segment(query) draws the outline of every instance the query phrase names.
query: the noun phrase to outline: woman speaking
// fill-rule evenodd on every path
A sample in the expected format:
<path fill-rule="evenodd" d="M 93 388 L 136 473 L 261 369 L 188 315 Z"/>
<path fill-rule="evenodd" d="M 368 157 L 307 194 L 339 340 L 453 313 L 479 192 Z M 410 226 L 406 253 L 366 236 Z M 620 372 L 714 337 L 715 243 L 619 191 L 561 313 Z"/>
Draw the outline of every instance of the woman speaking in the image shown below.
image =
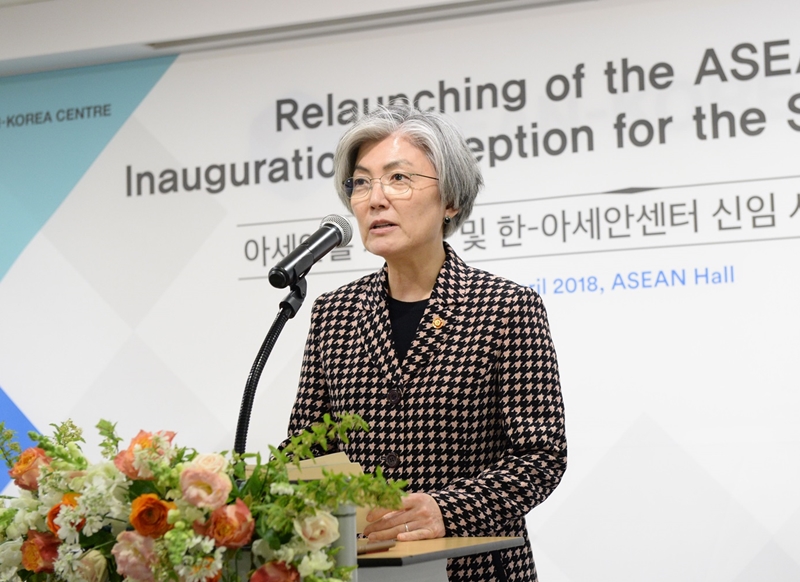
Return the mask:
<path fill-rule="evenodd" d="M 319 297 L 314 304 L 297 397 L 290 420 L 289 434 L 295 434 L 330 413 L 334 417 L 347 412 L 361 414 L 372 430 L 354 434 L 350 443 L 337 446 L 369 472 L 381 465 L 387 478 L 408 480 L 402 510 L 372 509 L 365 532 L 371 540 L 415 540 L 451 536 L 522 536 L 526 542 L 520 547 L 450 560 L 447 571 L 450 581 L 536 581 L 536 574 L 524 516 L 551 494 L 565 472 L 567 451 L 558 369 L 543 302 L 533 290 L 466 265 L 445 241 L 468 217 L 483 181 L 476 161 L 461 133 L 440 113 L 422 112 L 404 104 L 391 104 L 359 119 L 340 139 L 334 158 L 336 188 L 343 202 L 354 215 L 366 250 L 386 260 L 383 269 Z"/>

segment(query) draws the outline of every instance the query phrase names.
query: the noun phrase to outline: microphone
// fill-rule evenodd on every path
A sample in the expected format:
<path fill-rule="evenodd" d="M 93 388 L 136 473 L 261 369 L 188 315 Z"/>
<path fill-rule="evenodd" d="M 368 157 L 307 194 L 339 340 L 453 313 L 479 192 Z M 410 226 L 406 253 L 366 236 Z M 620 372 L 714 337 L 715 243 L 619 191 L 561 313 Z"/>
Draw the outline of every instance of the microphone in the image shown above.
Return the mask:
<path fill-rule="evenodd" d="M 306 275 L 313 265 L 334 248 L 347 245 L 352 237 L 352 227 L 346 219 L 338 215 L 329 215 L 323 219 L 318 230 L 305 241 L 298 246 L 269 271 L 268 279 L 271 285 L 277 288 L 283 288 L 295 284 Z"/>

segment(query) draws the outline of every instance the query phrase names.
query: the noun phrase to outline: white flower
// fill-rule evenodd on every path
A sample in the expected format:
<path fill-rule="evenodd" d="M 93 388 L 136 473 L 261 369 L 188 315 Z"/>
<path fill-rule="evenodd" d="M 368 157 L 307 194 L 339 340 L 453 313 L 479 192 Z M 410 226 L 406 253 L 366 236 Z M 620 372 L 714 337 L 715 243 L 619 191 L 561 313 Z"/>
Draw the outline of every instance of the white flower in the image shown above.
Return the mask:
<path fill-rule="evenodd" d="M 204 553 L 210 553 L 214 548 L 214 539 L 204 536 L 198 536 L 201 538 L 201 542 L 200 546 Z M 224 548 L 217 548 L 217 553 L 224 552 Z"/>
<path fill-rule="evenodd" d="M 258 557 L 262 559 L 266 562 L 269 561 L 274 557 L 275 553 L 270 547 L 268 542 L 261 538 L 252 541 L 251 551 L 253 555 Z"/>
<path fill-rule="evenodd" d="M 270 486 L 270 493 L 273 495 L 292 495 L 295 493 L 295 489 L 289 483 L 281 482 L 273 482 Z"/>
<path fill-rule="evenodd" d="M 326 511 L 318 511 L 315 515 L 306 517 L 302 520 L 294 520 L 294 526 L 295 530 L 311 550 L 318 550 L 331 544 L 339 538 L 338 521 L 333 515 Z"/>
<path fill-rule="evenodd" d="M 108 578 L 108 565 L 105 557 L 97 550 L 89 550 L 82 555 L 78 564 L 78 570 L 81 576 L 81 580 L 85 582 L 105 582 Z"/>
<path fill-rule="evenodd" d="M 31 492 L 22 490 L 18 498 L 11 501 L 10 506 L 18 510 L 14 517 L 13 522 L 7 527 L 6 534 L 9 539 L 15 539 L 26 535 L 29 529 L 35 529 L 39 531 L 47 531 L 45 515 L 49 507 L 42 511 L 43 507 L 42 503 L 31 494 Z"/>
<path fill-rule="evenodd" d="M 170 510 L 168 517 L 168 523 L 175 523 L 180 520 L 182 520 L 188 523 L 193 523 L 196 521 L 205 522 L 207 517 L 208 511 L 194 506 L 180 499 L 176 501 L 177 510 Z"/>
<path fill-rule="evenodd" d="M 78 506 L 86 521 L 83 532 L 87 536 L 92 535 L 107 525 L 113 529 L 124 529 L 124 524 L 130 512 L 130 505 L 126 499 L 126 495 L 128 483 L 126 477 L 110 462 L 90 466 L 86 473 L 73 479 L 70 483 L 72 490 L 82 494 L 78 499 Z"/>
<path fill-rule="evenodd" d="M 296 555 L 307 551 L 301 539 L 297 538 L 293 538 L 289 543 L 283 545 L 274 552 L 274 558 L 279 561 L 283 561 L 287 564 L 293 562 Z"/>
<path fill-rule="evenodd" d="M 126 478 L 111 461 L 107 461 L 90 465 L 85 471 L 75 475 L 69 482 L 69 487 L 75 491 L 87 488 L 106 487 L 110 491 L 114 485 L 124 484 Z"/>
<path fill-rule="evenodd" d="M 322 572 L 326 570 L 330 569 L 334 566 L 334 562 L 330 560 L 326 552 L 320 550 L 310 552 L 310 553 L 304 556 L 297 568 L 300 575 L 304 578 L 318 572 Z"/>
<path fill-rule="evenodd" d="M 213 541 L 203 536 L 195 536 L 191 541 L 188 548 L 188 553 L 184 555 L 182 564 L 175 569 L 183 582 L 203 582 L 209 578 L 214 577 L 221 569 L 223 565 L 224 548 L 213 549 Z M 191 550 L 199 548 L 205 555 L 199 555 L 191 553 Z M 207 555 L 214 551 L 212 556 Z M 209 546 L 207 540 L 211 542 Z"/>
<path fill-rule="evenodd" d="M 22 539 L 18 539 L 0 544 L 0 580 L 11 580 L 16 574 L 17 570 L 21 564 L 22 557 L 21 548 L 23 542 Z"/>
<path fill-rule="evenodd" d="M 54 563 L 54 568 L 55 572 L 59 577 L 67 582 L 85 582 L 80 572 L 79 563 L 79 559 L 84 552 L 77 543 L 63 542 L 58 548 L 58 556 Z"/>
<path fill-rule="evenodd" d="M 59 512 L 58 516 L 53 519 L 54 523 L 59 526 L 58 537 L 65 541 L 66 544 L 78 544 L 79 532 L 76 527 L 82 520 L 84 514 L 79 507 L 73 507 L 66 505 L 62 505 Z"/>

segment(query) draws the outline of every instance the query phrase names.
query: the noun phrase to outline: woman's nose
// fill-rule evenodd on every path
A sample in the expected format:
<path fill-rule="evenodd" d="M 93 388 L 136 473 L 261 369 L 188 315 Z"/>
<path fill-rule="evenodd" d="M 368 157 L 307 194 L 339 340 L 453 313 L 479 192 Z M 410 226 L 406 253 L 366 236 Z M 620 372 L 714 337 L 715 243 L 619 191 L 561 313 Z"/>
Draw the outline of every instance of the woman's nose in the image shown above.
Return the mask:
<path fill-rule="evenodd" d="M 371 207 L 382 206 L 384 207 L 387 199 L 383 190 L 383 186 L 379 178 L 373 178 L 370 183 L 369 201 Z"/>

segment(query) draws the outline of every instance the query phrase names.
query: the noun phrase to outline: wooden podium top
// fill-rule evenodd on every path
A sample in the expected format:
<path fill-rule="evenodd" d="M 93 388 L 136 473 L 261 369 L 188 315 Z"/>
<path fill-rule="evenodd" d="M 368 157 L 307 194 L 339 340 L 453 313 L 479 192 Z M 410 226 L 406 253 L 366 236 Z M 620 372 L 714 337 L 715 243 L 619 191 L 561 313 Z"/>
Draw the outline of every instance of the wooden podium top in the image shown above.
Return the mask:
<path fill-rule="evenodd" d="M 523 545 L 522 537 L 450 537 L 427 540 L 404 542 L 397 542 L 395 546 L 387 550 L 378 552 L 359 555 L 357 559 L 359 568 L 394 566 L 402 566 L 442 559 L 461 557 L 468 555 L 488 552 Z"/>

